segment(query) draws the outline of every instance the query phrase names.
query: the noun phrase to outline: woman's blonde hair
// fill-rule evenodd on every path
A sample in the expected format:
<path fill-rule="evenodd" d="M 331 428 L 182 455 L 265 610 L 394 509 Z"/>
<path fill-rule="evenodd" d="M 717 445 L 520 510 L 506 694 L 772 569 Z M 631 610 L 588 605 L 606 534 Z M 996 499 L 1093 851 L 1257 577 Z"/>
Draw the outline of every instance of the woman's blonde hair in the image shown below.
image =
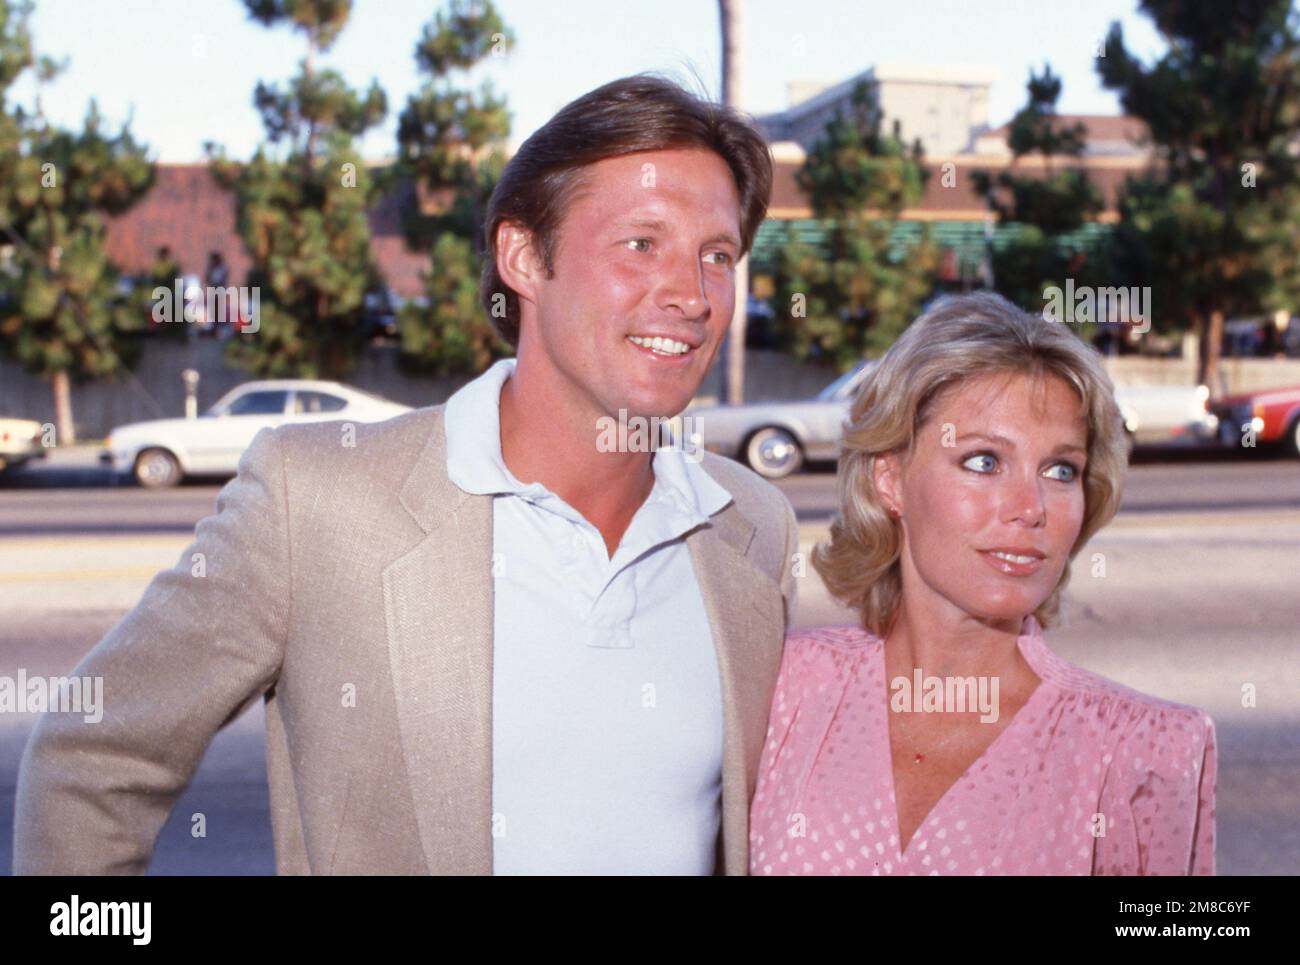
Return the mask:
<path fill-rule="evenodd" d="M 844 431 L 838 473 L 840 512 L 830 528 L 830 537 L 816 546 L 810 559 L 834 598 L 859 611 L 863 627 L 883 638 L 895 615 L 901 597 L 901 524 L 886 512 L 874 482 L 873 470 L 877 457 L 892 453 L 912 453 L 919 429 L 925 424 L 942 392 L 973 378 L 997 374 L 1061 377 L 1077 391 L 1087 424 L 1087 461 L 1083 475 L 1085 506 L 1081 529 L 1070 553 L 1071 562 L 1087 541 L 1116 515 L 1129 449 L 1112 384 L 1097 352 L 1060 323 L 1031 315 L 996 294 L 985 292 L 947 297 L 916 319 L 891 347 L 855 395 Z M 1070 578 L 1069 562 L 1054 590 L 1033 613 L 1044 629 L 1057 623 L 1060 593 Z"/>

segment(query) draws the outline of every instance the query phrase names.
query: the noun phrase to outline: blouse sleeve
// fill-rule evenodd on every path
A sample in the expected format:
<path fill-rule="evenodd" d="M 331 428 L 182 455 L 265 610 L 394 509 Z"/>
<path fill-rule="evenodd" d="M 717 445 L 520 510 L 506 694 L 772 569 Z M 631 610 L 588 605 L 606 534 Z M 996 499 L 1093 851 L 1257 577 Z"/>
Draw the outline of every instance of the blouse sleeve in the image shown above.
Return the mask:
<path fill-rule="evenodd" d="M 757 785 L 751 805 L 751 828 L 786 828 L 790 808 L 799 797 L 836 705 L 834 695 L 839 692 L 846 675 L 851 673 L 862 649 L 856 645 L 862 634 L 851 627 L 791 631 L 786 636 L 780 668 L 772 701 L 768 727 L 758 766 Z"/>
<path fill-rule="evenodd" d="M 780 666 L 771 704 L 768 726 L 759 765 L 759 775 L 766 774 L 775 767 L 794 729 L 804 691 L 808 652 L 811 642 L 807 633 L 792 631 L 785 638 Z"/>
<path fill-rule="evenodd" d="M 1102 799 L 1110 826 L 1106 835 L 1099 843 L 1099 873 L 1138 875 L 1213 875 L 1215 871 L 1215 788 L 1217 773 L 1216 729 L 1209 715 L 1187 708 L 1170 708 L 1143 715 L 1117 748 Z"/>

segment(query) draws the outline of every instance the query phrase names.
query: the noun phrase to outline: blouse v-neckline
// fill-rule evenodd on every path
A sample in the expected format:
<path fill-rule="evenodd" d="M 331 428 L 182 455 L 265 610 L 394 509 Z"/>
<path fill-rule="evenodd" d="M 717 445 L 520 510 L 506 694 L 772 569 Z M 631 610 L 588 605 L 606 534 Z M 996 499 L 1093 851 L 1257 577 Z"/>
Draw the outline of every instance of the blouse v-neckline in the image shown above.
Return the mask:
<path fill-rule="evenodd" d="M 889 683 L 884 663 L 884 640 L 877 637 L 876 656 L 878 677 L 884 682 L 884 700 L 875 702 L 878 710 L 876 722 L 885 756 L 884 770 L 895 829 L 895 855 L 901 866 L 908 864 L 913 856 L 914 847 L 925 833 L 926 828 L 950 802 L 960 785 L 968 782 L 977 768 L 995 759 L 1009 733 L 1024 725 L 1046 691 L 1052 676 L 1050 654 L 1041 639 L 1041 630 L 1035 618 L 1029 615 L 1017 640 L 1017 647 L 1040 681 L 1006 725 L 990 743 L 944 791 L 918 823 L 909 840 L 904 845 L 898 805 L 892 746 L 889 729 Z"/>

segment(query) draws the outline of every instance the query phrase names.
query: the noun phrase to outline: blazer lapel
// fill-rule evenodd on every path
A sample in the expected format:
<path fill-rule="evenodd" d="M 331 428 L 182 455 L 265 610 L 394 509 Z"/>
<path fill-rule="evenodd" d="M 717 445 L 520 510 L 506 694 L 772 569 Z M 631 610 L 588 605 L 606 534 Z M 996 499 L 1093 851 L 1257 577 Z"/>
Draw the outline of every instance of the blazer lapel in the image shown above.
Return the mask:
<path fill-rule="evenodd" d="M 493 588 L 491 575 L 492 497 L 467 494 L 448 479 L 443 411 L 438 407 L 429 437 L 399 495 L 400 501 L 426 535 L 413 548 L 387 565 L 382 574 L 390 660 L 401 745 L 405 759 L 427 868 L 435 874 L 490 874 L 492 870 L 491 807 L 491 727 Z"/>
<path fill-rule="evenodd" d="M 491 758 L 492 650 L 493 646 L 492 497 L 467 494 L 447 478 L 443 409 L 437 406 L 426 443 L 399 494 L 400 502 L 425 534 L 415 546 L 388 564 L 382 574 L 390 661 L 401 745 L 413 794 L 416 819 L 428 870 L 440 874 L 492 874 Z M 726 874 L 748 873 L 748 813 L 767 724 L 772 687 L 779 667 L 784 626 L 781 598 L 772 580 L 754 568 L 746 556 L 755 528 L 732 503 L 686 538 L 718 655 L 724 724 L 722 791 L 723 853 Z"/>
<path fill-rule="evenodd" d="M 697 581 L 705 604 L 718 657 L 724 717 L 724 743 L 722 789 L 723 858 L 725 874 L 748 874 L 748 814 L 767 726 L 772 689 L 779 667 L 784 631 L 784 617 L 780 594 L 772 580 L 754 568 L 745 555 L 755 528 L 732 504 L 687 537 Z"/>

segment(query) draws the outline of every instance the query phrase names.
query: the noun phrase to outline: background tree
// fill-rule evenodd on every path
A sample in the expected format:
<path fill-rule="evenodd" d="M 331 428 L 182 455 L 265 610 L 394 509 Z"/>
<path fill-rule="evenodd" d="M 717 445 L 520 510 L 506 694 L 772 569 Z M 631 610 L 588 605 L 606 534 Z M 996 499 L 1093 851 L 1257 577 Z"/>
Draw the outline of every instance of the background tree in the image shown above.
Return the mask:
<path fill-rule="evenodd" d="M 30 5 L 0 0 L 0 228 L 13 256 L 0 278 L 0 347 L 31 372 L 51 381 L 58 445 L 76 441 L 70 383 L 127 371 L 140 357 L 138 334 L 145 324 L 120 286 L 121 272 L 108 259 L 105 246 L 106 218 L 127 211 L 152 185 L 154 172 L 144 147 L 135 141 L 125 123 L 116 134 L 104 132 L 103 121 L 93 100 L 80 132 L 51 126 L 40 107 L 39 85 L 52 80 L 60 69 L 51 59 L 34 56 L 29 26 Z M 9 87 L 29 68 L 35 71 L 39 90 L 33 113 L 9 102 Z"/>
<path fill-rule="evenodd" d="M 430 270 L 424 274 L 424 298 L 405 304 L 398 314 L 403 368 L 440 374 L 481 372 L 494 360 L 514 353 L 499 336 L 478 303 L 478 283 L 486 246 L 482 231 L 486 204 L 505 164 L 505 143 L 512 121 L 504 99 L 495 95 L 489 80 L 476 92 L 458 89 L 453 74 L 466 72 L 491 57 L 504 56 L 516 41 L 490 0 L 468 3 L 455 0 L 426 25 L 414 53 L 423 80 L 419 89 L 409 97 L 398 124 L 398 162 L 392 170 L 391 190 L 403 182 L 414 188 L 416 202 L 404 206 L 403 226 L 409 248 L 430 253 Z"/>
<path fill-rule="evenodd" d="M 809 153 L 796 178 L 827 234 L 820 248 L 794 238 L 788 227 L 774 279 L 779 333 L 784 348 L 798 358 L 828 357 L 843 371 L 866 355 L 882 353 L 913 318 L 922 302 L 933 291 L 940 253 L 926 231 L 918 242 L 894 244 L 892 233 L 902 211 L 921 200 L 927 175 L 919 142 L 905 148 L 897 132 L 887 136 L 880 133 L 881 116 L 874 86 L 861 81 L 852 92 L 848 111 L 839 111 Z"/>
<path fill-rule="evenodd" d="M 354 146 L 354 139 L 382 121 L 387 109 L 386 97 L 375 81 L 363 95 L 352 90 L 337 72 L 317 67 L 317 58 L 335 43 L 350 14 L 351 0 L 243 0 L 251 18 L 270 28 L 285 23 L 304 34 L 308 48 L 297 75 L 282 88 L 259 83 L 253 97 L 269 139 L 245 165 L 227 160 L 218 147 L 208 144 L 214 175 L 235 193 L 238 229 L 253 263 L 246 285 L 259 289 L 260 314 L 256 333 L 230 339 L 227 348 L 231 360 L 258 376 L 345 378 L 365 342 L 364 295 L 381 284 L 371 256 L 368 210 L 376 186 Z"/>
<path fill-rule="evenodd" d="M 1066 277 L 1073 277 L 1077 285 L 1088 284 L 1097 271 L 1097 262 L 1080 246 L 1071 244 L 1068 237 L 1103 210 L 1101 195 L 1080 167 L 1057 167 L 1058 160 L 1078 161 L 1085 147 L 1085 130 L 1081 124 L 1067 125 L 1061 121 L 1055 107 L 1061 92 L 1061 80 L 1046 65 L 1040 74 L 1031 73 L 1027 85 L 1028 99 L 1009 124 L 1008 143 L 1013 155 L 1012 169 L 993 177 L 982 171 L 973 172 L 971 180 L 1004 225 L 1015 225 L 1015 232 L 1005 245 L 994 246 L 989 254 L 993 269 L 995 289 L 1031 312 L 1043 309 L 1045 288 L 1052 286 L 1064 287 Z M 1025 175 L 1014 172 L 1017 161 L 1036 154 L 1042 158 L 1042 176 Z"/>
<path fill-rule="evenodd" d="M 742 404 L 744 400 L 745 355 L 748 314 L 749 282 L 749 255 L 736 264 L 735 277 L 735 305 L 727 336 L 724 375 L 724 399 L 729 404 Z M 741 88 L 744 71 L 744 15 L 743 0 L 718 0 L 720 20 L 722 81 L 721 92 L 723 104 L 737 110 L 741 109 Z"/>
<path fill-rule="evenodd" d="M 1207 0 L 1141 0 L 1140 9 L 1153 20 L 1169 47 L 1153 64 L 1143 64 L 1126 48 L 1120 24 L 1113 24 L 1095 66 L 1106 88 L 1118 91 L 1124 111 L 1145 121 L 1158 157 L 1153 170 L 1127 183 L 1116 240 L 1118 263 L 1152 289 L 1156 314 L 1169 313 L 1199 334 L 1198 380 L 1218 393 L 1217 367 L 1226 316 L 1259 313 L 1279 289 L 1279 272 L 1290 269 L 1274 262 L 1288 225 L 1300 218 L 1295 189 L 1300 172 L 1293 150 L 1300 133 L 1300 43 L 1292 0 L 1243 0 L 1229 4 Z"/>

